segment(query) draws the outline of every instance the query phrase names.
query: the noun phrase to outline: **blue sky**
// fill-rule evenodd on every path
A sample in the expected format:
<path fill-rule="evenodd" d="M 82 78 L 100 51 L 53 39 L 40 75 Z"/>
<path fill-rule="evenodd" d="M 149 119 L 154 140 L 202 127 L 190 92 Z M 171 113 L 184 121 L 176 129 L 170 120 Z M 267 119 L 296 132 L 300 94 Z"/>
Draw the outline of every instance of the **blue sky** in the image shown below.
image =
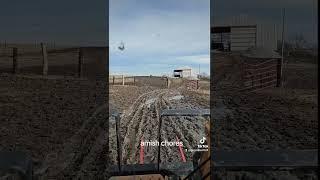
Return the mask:
<path fill-rule="evenodd" d="M 5 41 L 9 43 L 25 43 L 46 42 L 67 45 L 94 46 L 106 46 L 108 41 L 108 0 L 96 0 L 92 1 L 84 0 L 56 0 L 52 1 L 42 0 L 29 0 L 25 1 L 17 0 L 1 0 L 0 9 L 0 20 L 1 24 L 0 33 L 0 43 Z"/>
<path fill-rule="evenodd" d="M 110 49 L 109 70 L 111 74 L 157 75 L 172 74 L 173 69 L 182 66 L 188 66 L 194 68 L 194 73 L 198 73 L 199 65 L 200 65 L 201 72 L 205 72 L 209 74 L 210 68 L 209 46 L 210 34 L 210 9 L 209 0 L 163 0 L 159 1 L 141 0 L 109 0 L 109 43 Z M 122 41 L 125 45 L 125 50 L 121 51 L 117 48 Z"/>

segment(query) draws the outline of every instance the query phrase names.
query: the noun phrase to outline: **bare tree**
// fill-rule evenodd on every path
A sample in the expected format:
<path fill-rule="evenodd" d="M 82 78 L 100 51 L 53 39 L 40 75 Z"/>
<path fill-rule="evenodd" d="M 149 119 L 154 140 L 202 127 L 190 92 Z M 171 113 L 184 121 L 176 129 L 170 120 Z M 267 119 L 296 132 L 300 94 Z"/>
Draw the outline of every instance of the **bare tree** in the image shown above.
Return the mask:
<path fill-rule="evenodd" d="M 297 33 L 294 37 L 293 41 L 293 45 L 295 49 L 304 49 L 302 48 L 306 47 L 307 42 L 302 33 L 298 34 Z"/>

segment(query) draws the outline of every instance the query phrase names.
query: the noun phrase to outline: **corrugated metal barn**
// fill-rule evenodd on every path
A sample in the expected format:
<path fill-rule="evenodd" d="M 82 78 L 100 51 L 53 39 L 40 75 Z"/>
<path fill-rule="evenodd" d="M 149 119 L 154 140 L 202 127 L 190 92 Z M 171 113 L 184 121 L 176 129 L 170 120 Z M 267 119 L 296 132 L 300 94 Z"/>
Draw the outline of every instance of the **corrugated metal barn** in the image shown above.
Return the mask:
<path fill-rule="evenodd" d="M 224 19 L 223 21 L 216 20 L 214 23 L 214 27 L 211 28 L 211 40 L 213 49 L 218 49 L 226 51 L 241 51 L 246 50 L 252 47 L 258 47 L 268 49 L 277 50 L 277 43 L 280 38 L 281 29 L 278 25 L 271 23 L 263 22 L 256 20 L 248 18 L 248 16 L 238 16 L 236 17 L 232 17 L 228 19 Z"/>

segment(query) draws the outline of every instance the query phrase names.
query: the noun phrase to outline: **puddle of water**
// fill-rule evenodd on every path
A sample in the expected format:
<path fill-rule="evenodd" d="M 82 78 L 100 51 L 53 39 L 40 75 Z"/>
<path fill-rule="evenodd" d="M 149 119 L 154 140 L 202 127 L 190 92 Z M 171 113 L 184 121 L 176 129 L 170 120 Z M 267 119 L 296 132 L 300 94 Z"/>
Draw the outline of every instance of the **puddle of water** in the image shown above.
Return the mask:
<path fill-rule="evenodd" d="M 148 99 L 145 103 L 145 105 L 147 105 L 151 104 L 155 102 L 156 98 L 151 98 L 153 99 Z"/>
<path fill-rule="evenodd" d="M 148 99 L 144 104 L 145 105 L 149 108 L 150 108 L 151 104 L 155 102 L 156 100 L 156 98 L 150 98 L 152 99 Z"/>
<path fill-rule="evenodd" d="M 178 96 L 169 97 L 170 102 L 172 100 L 180 100 L 184 98 L 184 96 L 180 95 L 176 95 Z"/>

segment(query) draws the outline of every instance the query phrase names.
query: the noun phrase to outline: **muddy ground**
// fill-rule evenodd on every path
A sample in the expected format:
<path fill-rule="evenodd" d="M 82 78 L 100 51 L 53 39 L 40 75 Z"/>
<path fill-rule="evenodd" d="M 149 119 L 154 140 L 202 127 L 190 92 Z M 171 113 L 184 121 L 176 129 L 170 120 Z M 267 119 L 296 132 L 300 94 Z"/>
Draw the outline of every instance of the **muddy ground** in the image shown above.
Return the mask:
<path fill-rule="evenodd" d="M 86 179 L 94 177 L 103 177 L 106 169 L 108 147 L 107 128 L 108 130 L 106 101 L 107 99 L 107 90 L 105 82 L 80 79 L 70 79 L 60 78 L 42 79 L 38 77 L 30 76 L 14 76 L 6 74 L 1 74 L 0 80 L 0 151 L 22 151 L 31 155 L 34 163 L 34 168 L 35 178 L 50 179 L 69 179 L 74 178 L 79 179 Z"/>
<path fill-rule="evenodd" d="M 240 93 L 238 90 L 241 82 L 239 69 L 239 62 L 236 57 L 231 54 L 218 54 L 214 56 L 214 70 L 215 74 L 213 92 L 212 91 L 214 115 L 213 113 L 214 130 L 211 135 L 215 140 L 215 145 L 212 149 L 237 150 L 264 150 L 289 149 L 293 150 L 306 149 L 318 149 L 318 100 L 317 77 L 318 70 L 317 62 L 306 59 L 293 58 L 287 57 L 284 72 L 284 82 L 282 88 L 271 88 L 252 93 Z M 285 172 L 270 176 L 273 172 L 266 172 L 258 175 L 260 178 L 271 179 L 305 179 L 309 177 L 312 179 L 317 179 L 314 173 L 309 176 L 305 177 L 303 173 L 287 176 Z M 255 174 L 250 174 L 246 179 L 254 178 Z"/>
<path fill-rule="evenodd" d="M 145 87 L 125 86 L 110 86 L 110 102 L 113 102 L 112 106 L 114 106 L 121 114 L 122 112 L 120 130 L 121 138 L 121 146 L 122 164 L 139 164 L 139 159 L 140 143 L 142 139 L 145 141 L 157 141 L 158 139 L 157 131 L 159 123 L 159 115 L 162 109 L 177 108 L 209 108 L 209 93 L 197 92 L 192 92 L 188 91 L 183 88 L 171 89 L 162 89 L 144 86 Z M 194 149 L 200 138 L 204 136 L 204 123 L 206 119 L 199 117 L 173 117 L 171 118 L 164 118 L 162 126 L 162 141 L 176 141 L 176 138 L 183 142 L 183 148 L 188 149 Z M 182 162 L 179 152 L 179 148 L 176 146 L 166 146 L 161 149 L 161 162 L 165 163 L 170 162 Z M 110 150 L 110 158 L 115 165 L 116 161 L 116 149 L 115 126 L 114 119 L 111 117 L 109 129 L 110 139 L 109 144 Z M 149 146 L 144 148 L 144 163 L 157 163 L 157 146 Z M 192 153 L 187 152 L 186 155 L 187 161 L 191 161 Z"/>

